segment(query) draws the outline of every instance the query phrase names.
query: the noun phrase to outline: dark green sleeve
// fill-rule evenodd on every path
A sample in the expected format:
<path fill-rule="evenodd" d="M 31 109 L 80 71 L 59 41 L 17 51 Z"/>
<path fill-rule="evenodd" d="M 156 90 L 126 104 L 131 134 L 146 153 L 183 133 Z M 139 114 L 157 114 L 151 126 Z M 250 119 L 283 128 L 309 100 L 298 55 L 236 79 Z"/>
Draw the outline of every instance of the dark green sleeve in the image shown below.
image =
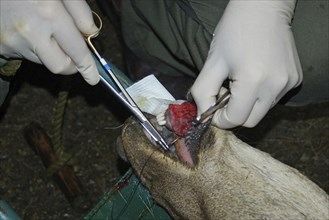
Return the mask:
<path fill-rule="evenodd" d="M 130 0 L 128 1 L 122 1 L 122 27 L 124 39 L 126 44 L 134 53 L 141 57 L 154 67 L 167 74 L 172 75 L 178 75 L 185 74 L 196 78 L 203 65 L 207 56 L 210 43 L 212 39 L 212 34 L 226 6 L 227 1 L 222 1 L 204 0 L 200 1 L 168 0 L 155 1 L 143 0 Z"/>

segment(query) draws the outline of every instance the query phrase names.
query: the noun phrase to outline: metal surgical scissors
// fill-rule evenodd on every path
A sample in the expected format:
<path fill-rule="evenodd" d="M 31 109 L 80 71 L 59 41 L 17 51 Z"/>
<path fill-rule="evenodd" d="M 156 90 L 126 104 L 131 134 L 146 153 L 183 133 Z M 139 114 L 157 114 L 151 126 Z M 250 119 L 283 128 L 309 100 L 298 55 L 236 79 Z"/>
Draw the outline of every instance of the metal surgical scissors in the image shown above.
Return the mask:
<path fill-rule="evenodd" d="M 91 41 L 93 38 L 97 37 L 102 27 L 102 21 L 97 13 L 93 12 L 93 15 L 98 19 L 99 23 L 97 32 L 88 35 L 84 34 L 83 35 L 87 43 L 96 57 L 108 74 L 114 83 L 117 88 L 116 88 L 108 81 L 107 77 L 105 77 L 100 74 L 100 78 L 102 82 L 122 103 L 134 114 L 139 121 L 142 126 L 155 142 L 159 144 L 165 151 L 169 150 L 169 146 L 164 139 L 155 128 L 140 109 L 134 101 L 120 82 L 112 70 L 110 65 L 106 61 L 103 57 L 101 57 L 97 50 Z"/>

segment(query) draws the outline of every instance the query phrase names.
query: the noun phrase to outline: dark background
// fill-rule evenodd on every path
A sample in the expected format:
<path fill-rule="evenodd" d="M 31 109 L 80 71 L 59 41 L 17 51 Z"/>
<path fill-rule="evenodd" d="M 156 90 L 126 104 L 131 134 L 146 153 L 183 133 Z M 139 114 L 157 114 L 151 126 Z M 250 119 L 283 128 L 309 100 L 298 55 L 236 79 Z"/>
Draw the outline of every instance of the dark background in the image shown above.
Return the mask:
<path fill-rule="evenodd" d="M 21 68 L 12 82 L 10 95 L 0 113 L 0 198 L 6 200 L 23 219 L 81 219 L 86 213 L 77 212 L 70 205 L 53 180 L 46 175 L 46 171 L 39 158 L 29 147 L 23 135 L 23 130 L 31 121 L 37 121 L 52 136 L 55 103 L 62 77 L 49 73 L 43 66 L 27 62 L 24 62 Z M 74 153 L 78 159 L 81 170 L 78 175 L 91 200 L 94 205 L 127 169 L 127 165 L 118 158 L 115 147 L 115 142 L 120 133 L 120 127 L 129 113 L 100 85 L 92 87 L 88 85 L 82 80 L 81 76 L 77 74 L 73 79 L 63 127 L 63 143 L 67 151 Z M 257 127 L 250 129 L 235 129 L 235 133 L 244 141 L 270 154 L 281 161 L 297 169 L 310 178 L 329 193 L 329 107 L 327 103 L 296 108 L 290 108 L 282 106 L 276 106 Z M 109 21 L 99 10 L 93 1 L 89 1 L 93 9 L 103 16 L 104 28 L 96 42 L 98 49 L 120 69 L 125 70 L 122 59 L 122 55 L 118 37 Z"/>

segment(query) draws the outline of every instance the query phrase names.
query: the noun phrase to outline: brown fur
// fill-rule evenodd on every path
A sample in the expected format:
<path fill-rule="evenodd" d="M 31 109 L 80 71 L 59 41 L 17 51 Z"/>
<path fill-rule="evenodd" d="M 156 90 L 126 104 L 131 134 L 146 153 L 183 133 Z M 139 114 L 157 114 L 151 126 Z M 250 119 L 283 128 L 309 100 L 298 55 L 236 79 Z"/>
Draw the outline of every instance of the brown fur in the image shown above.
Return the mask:
<path fill-rule="evenodd" d="M 328 195 L 316 185 L 296 170 L 274 159 L 269 155 L 251 147 L 238 139 L 230 132 L 211 127 L 205 135 L 201 143 L 202 149 L 199 154 L 197 167 L 189 168 L 173 158 L 156 149 L 145 136 L 139 124 L 130 119 L 123 130 L 122 136 L 124 151 L 133 168 L 143 183 L 151 192 L 154 199 L 168 211 L 173 218 L 178 219 L 329 219 L 329 202 Z"/>

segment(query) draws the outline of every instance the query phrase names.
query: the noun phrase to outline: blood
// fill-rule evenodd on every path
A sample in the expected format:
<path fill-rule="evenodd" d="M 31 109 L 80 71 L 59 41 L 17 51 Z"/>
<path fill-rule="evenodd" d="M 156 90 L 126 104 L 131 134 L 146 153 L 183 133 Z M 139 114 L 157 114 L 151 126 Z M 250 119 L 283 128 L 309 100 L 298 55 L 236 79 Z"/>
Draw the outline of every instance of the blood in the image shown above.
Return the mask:
<path fill-rule="evenodd" d="M 184 137 L 191 125 L 193 120 L 197 117 L 197 108 L 195 104 L 190 102 L 185 102 L 181 104 L 170 104 L 168 110 L 168 117 L 171 128 L 178 136 L 183 137 Z"/>
<path fill-rule="evenodd" d="M 112 194 L 114 194 L 119 190 L 123 188 L 128 185 L 130 178 L 132 175 L 132 173 L 130 174 L 123 179 L 123 180 L 119 182 L 115 185 L 112 188 Z"/>

